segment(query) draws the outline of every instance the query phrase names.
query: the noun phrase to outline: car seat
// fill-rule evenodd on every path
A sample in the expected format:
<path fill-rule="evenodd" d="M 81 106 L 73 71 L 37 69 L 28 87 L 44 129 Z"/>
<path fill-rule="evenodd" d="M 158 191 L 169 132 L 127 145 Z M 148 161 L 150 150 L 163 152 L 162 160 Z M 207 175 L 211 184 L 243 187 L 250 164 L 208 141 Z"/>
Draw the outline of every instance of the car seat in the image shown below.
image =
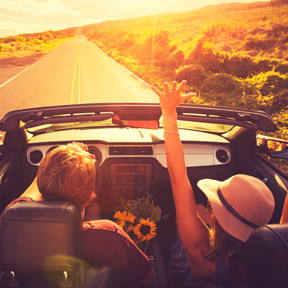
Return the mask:
<path fill-rule="evenodd" d="M 245 245 L 243 252 L 243 261 L 250 281 L 255 288 L 261 287 L 262 288 L 277 288 L 288 287 L 288 224 L 272 224 L 258 227 L 250 236 Z"/>
<path fill-rule="evenodd" d="M 83 237 L 82 220 L 80 209 L 75 205 L 70 202 L 50 202 L 23 201 L 17 202 L 6 208 L 2 215 L 0 227 L 0 271 L 7 271 L 5 281 L 7 287 L 22 287 L 26 288 L 31 287 L 44 288 L 57 287 L 102 288 L 113 287 L 120 288 L 123 284 L 122 275 L 119 269 L 113 265 L 104 263 L 92 266 L 82 260 L 83 246 Z"/>
<path fill-rule="evenodd" d="M 206 283 L 186 283 L 175 286 L 178 288 L 288 288 L 288 224 L 269 224 L 258 228 L 252 233 L 245 244 L 242 255 L 243 259 L 243 263 L 247 272 L 248 278 L 248 282 L 241 282 L 232 287 L 217 285 Z"/>

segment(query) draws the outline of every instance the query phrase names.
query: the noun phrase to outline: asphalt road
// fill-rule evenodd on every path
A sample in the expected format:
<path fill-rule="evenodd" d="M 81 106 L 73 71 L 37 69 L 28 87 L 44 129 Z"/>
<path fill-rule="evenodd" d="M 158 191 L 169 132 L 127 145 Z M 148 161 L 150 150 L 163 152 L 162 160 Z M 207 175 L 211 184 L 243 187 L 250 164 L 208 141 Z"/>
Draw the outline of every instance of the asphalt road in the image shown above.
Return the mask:
<path fill-rule="evenodd" d="M 131 102 L 158 102 L 158 98 L 146 83 L 134 75 L 109 57 L 98 48 L 94 43 L 87 41 L 82 34 L 76 38 L 60 45 L 37 62 L 21 71 L 15 78 L 11 77 L 8 82 L 0 83 L 0 97 L 1 101 L 0 110 L 0 119 L 9 111 L 18 109 L 43 106 L 84 103 Z"/>

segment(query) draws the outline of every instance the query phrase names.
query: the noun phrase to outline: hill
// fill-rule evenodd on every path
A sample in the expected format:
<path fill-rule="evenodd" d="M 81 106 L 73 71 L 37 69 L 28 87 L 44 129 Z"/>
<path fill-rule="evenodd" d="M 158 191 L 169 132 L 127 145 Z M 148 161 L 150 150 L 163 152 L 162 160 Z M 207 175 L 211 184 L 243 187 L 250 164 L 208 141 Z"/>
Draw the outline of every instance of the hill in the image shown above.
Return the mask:
<path fill-rule="evenodd" d="M 245 4 L 235 3 L 215 5 L 211 5 L 203 7 L 199 9 L 189 11 L 172 13 L 166 13 L 160 14 L 121 20 L 109 20 L 98 23 L 90 24 L 82 27 L 84 35 L 94 30 L 95 31 L 113 29 L 119 29 L 130 28 L 134 25 L 134 28 L 146 27 L 153 22 L 155 22 L 162 25 L 165 21 L 167 24 L 172 23 L 178 20 L 185 19 L 191 17 L 199 16 L 204 17 L 206 13 L 211 13 L 220 12 L 224 10 L 229 11 L 251 10 L 252 8 L 256 8 L 263 7 L 267 6 L 267 2 L 257 2 L 253 3 Z"/>
<path fill-rule="evenodd" d="M 251 109 L 263 110 L 273 116 L 279 127 L 278 133 L 288 137 L 287 119 L 288 93 L 288 0 L 276 0 L 269 2 L 258 2 L 246 4 L 237 3 L 214 5 L 191 11 L 161 14 L 121 20 L 109 21 L 83 26 L 81 31 L 90 40 L 94 42 L 108 54 L 117 61 L 150 84 L 163 88 L 164 81 L 171 81 L 176 79 L 179 83 L 184 79 L 188 81 L 187 90 L 196 92 L 200 95 L 196 101 L 200 104 L 234 106 Z M 79 27 L 57 31 L 53 31 L 0 38 L 0 64 L 8 65 L 6 61 L 17 65 L 23 61 L 33 61 L 57 46 L 60 42 L 74 37 Z"/>
<path fill-rule="evenodd" d="M 288 136 L 287 122 L 288 90 L 288 8 L 287 1 L 274 1 L 272 2 L 258 2 L 246 4 L 233 3 L 206 7 L 188 12 L 170 13 L 122 20 L 110 21 L 84 26 L 82 30 L 88 39 L 94 42 L 113 58 L 150 84 L 163 88 L 164 81 L 171 81 L 176 79 L 179 83 L 184 79 L 188 81 L 187 90 L 199 93 L 197 103 L 215 105 L 235 106 L 250 109 L 264 110 L 274 117 L 279 127 L 279 134 Z"/>

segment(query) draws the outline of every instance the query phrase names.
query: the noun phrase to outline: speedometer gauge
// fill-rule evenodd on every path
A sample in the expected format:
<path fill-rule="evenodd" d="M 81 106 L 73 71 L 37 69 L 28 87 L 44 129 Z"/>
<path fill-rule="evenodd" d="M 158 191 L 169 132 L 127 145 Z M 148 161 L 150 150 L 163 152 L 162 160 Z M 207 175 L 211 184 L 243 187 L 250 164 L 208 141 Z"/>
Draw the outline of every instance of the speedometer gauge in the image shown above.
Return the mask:
<path fill-rule="evenodd" d="M 95 155 L 95 158 L 98 164 L 100 165 L 102 160 L 102 154 L 100 150 L 94 146 L 88 146 L 88 149 L 89 153 Z"/>

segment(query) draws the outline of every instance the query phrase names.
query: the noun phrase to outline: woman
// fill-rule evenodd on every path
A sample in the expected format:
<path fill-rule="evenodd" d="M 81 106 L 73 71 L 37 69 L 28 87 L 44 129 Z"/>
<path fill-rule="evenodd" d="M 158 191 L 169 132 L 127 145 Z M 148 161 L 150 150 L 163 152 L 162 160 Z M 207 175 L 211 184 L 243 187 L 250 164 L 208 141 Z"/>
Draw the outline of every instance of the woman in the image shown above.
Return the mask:
<path fill-rule="evenodd" d="M 47 154 L 42 161 L 38 170 L 36 179 L 20 198 L 14 200 L 11 204 L 17 201 L 55 201 L 59 200 L 70 201 L 78 205 L 81 209 L 83 218 L 85 209 L 94 198 L 95 182 L 96 177 L 95 156 L 89 153 L 87 146 L 80 143 L 72 143 L 67 145 L 59 146 Z M 154 274 L 151 263 L 146 256 L 138 248 L 121 227 L 108 220 L 94 220 L 96 221 L 83 222 L 84 238 L 84 252 L 83 259 L 92 264 L 101 262 L 112 263 L 122 271 L 124 278 L 128 283 L 145 285 L 153 282 L 154 278 Z"/>
<path fill-rule="evenodd" d="M 241 252 L 244 243 L 256 227 L 267 224 L 271 217 L 275 206 L 273 195 L 263 182 L 253 177 L 245 175 L 236 175 L 223 182 L 209 179 L 200 180 L 197 185 L 206 194 L 211 206 L 211 231 L 206 225 L 198 214 L 194 194 L 187 174 L 182 144 L 178 133 L 176 107 L 190 97 L 195 97 L 196 93 L 191 93 L 181 96 L 181 92 L 186 84 L 183 80 L 179 86 L 174 80 L 170 91 L 167 83 L 164 83 L 164 93 L 152 86 L 152 90 L 159 96 L 163 119 L 167 164 L 171 182 L 176 210 L 176 219 L 180 238 L 187 253 L 190 266 L 190 275 L 186 281 L 205 281 L 225 285 L 233 284 L 240 280 L 245 279 L 245 273 L 241 260 Z"/>

